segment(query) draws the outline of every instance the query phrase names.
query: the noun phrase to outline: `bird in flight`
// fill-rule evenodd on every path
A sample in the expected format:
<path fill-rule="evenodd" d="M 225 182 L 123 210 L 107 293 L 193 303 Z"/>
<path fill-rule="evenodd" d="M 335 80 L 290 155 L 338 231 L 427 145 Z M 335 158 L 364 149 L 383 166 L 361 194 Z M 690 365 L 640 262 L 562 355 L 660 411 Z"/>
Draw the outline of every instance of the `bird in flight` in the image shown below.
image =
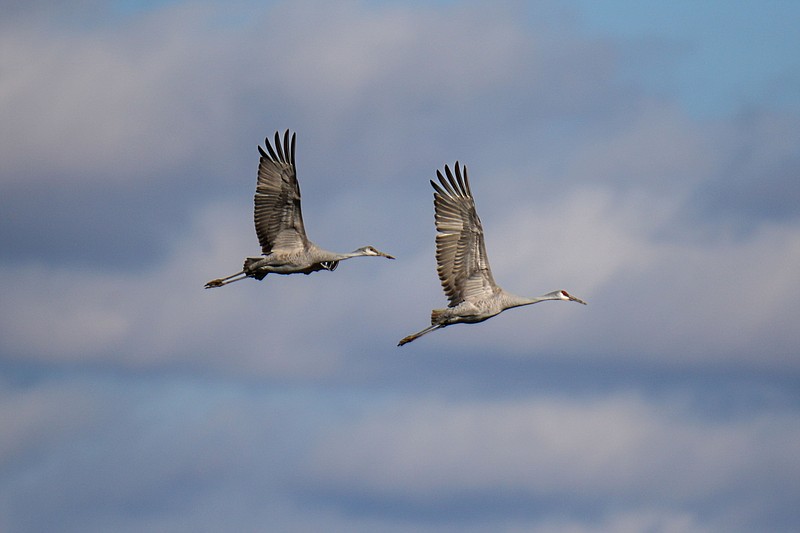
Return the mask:
<path fill-rule="evenodd" d="M 509 293 L 497 285 L 491 273 L 485 246 L 483 229 L 475 207 L 475 203 L 470 188 L 466 165 L 462 169 L 456 161 L 453 172 L 445 165 L 446 178 L 437 169 L 438 183 L 430 181 L 434 189 L 435 220 L 437 229 L 436 244 L 437 272 L 450 305 L 445 309 L 434 309 L 431 314 L 431 325 L 400 340 L 398 347 L 406 344 L 432 331 L 457 323 L 476 323 L 484 321 L 508 309 L 549 300 L 573 301 L 586 305 L 584 301 L 562 290 L 551 292 L 535 298 L 522 297 Z"/>
<path fill-rule="evenodd" d="M 337 253 L 322 249 L 307 238 L 301 211 L 301 196 L 296 176 L 295 155 L 295 135 L 286 130 L 281 143 L 279 132 L 275 132 L 274 147 L 265 139 L 266 151 L 259 146 L 260 160 L 254 203 L 254 220 L 256 232 L 262 251 L 262 256 L 245 258 L 242 270 L 230 276 L 209 281 L 205 285 L 205 289 L 219 287 L 249 277 L 261 280 L 269 273 L 288 275 L 298 273 L 308 274 L 321 270 L 334 271 L 341 260 L 362 256 L 376 256 L 394 259 L 394 257 L 371 246 L 365 246 L 348 253 Z"/>

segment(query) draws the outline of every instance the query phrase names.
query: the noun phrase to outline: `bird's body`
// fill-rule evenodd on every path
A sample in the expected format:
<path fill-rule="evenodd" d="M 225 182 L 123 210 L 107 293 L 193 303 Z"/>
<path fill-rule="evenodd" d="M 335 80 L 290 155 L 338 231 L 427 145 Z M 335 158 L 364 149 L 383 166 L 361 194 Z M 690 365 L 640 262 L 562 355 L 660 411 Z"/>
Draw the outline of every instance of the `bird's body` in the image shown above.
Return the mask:
<path fill-rule="evenodd" d="M 575 301 L 586 305 L 583 301 L 562 290 L 551 292 L 536 298 L 521 297 L 508 292 L 497 285 L 493 278 L 486 251 L 482 226 L 476 210 L 469 184 L 466 167 L 462 169 L 457 161 L 453 172 L 445 165 L 445 176 L 437 170 L 438 182 L 430 181 L 434 189 L 435 218 L 437 231 L 436 242 L 437 271 L 449 304 L 448 308 L 432 310 L 430 326 L 401 340 L 398 347 L 434 330 L 458 323 L 476 323 L 484 321 L 508 309 L 549 300 Z"/>
<path fill-rule="evenodd" d="M 204 288 L 219 287 L 249 277 L 261 280 L 269 273 L 286 275 L 299 273 L 306 274 L 321 270 L 334 271 L 340 261 L 358 256 L 378 256 L 395 259 L 390 255 L 380 251 L 369 245 L 347 253 L 330 252 L 319 247 L 307 238 L 302 217 L 299 185 L 296 177 L 295 156 L 295 134 L 290 137 L 288 129 L 284 135 L 282 144 L 278 131 L 275 135 L 275 148 L 270 144 L 269 139 L 265 139 L 266 151 L 259 146 L 260 158 L 257 187 L 254 199 L 254 222 L 263 256 L 247 257 L 241 271 L 230 276 L 209 281 Z"/>

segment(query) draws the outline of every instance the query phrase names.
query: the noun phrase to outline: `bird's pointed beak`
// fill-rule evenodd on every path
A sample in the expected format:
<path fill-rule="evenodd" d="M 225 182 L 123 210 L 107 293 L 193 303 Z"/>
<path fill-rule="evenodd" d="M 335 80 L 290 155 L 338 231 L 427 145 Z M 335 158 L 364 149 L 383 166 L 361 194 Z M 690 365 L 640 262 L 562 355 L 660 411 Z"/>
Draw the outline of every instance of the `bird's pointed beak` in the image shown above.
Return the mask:
<path fill-rule="evenodd" d="M 395 258 L 395 257 L 389 254 L 382 252 L 381 251 L 381 255 L 386 258 L 394 260 Z"/>
<path fill-rule="evenodd" d="M 588 304 L 584 301 L 576 297 L 570 295 L 569 298 L 570 301 L 574 301 L 581 304 L 586 305 Z"/>

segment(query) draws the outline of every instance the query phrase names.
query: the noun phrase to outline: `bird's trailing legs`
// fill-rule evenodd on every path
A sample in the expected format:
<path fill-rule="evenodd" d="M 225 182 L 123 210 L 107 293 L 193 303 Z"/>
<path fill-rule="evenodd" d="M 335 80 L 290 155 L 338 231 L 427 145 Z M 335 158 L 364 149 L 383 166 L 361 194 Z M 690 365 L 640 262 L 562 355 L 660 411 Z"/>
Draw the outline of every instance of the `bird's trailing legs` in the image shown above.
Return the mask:
<path fill-rule="evenodd" d="M 220 278 L 212 280 L 206 283 L 205 286 L 206 289 L 211 288 L 220 287 L 227 284 L 247 278 L 247 276 L 244 271 L 240 271 L 240 272 L 224 278 Z"/>
<path fill-rule="evenodd" d="M 445 326 L 441 324 L 434 324 L 416 333 L 407 336 L 400 340 L 397 346 L 402 346 L 434 330 Z"/>

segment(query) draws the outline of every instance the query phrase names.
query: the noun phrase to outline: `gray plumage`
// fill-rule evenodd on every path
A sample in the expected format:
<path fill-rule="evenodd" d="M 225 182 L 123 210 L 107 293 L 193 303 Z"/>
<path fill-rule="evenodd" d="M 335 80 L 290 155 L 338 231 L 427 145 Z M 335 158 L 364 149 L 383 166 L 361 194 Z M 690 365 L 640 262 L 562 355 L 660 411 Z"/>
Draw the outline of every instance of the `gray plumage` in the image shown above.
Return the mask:
<path fill-rule="evenodd" d="M 446 177 L 437 171 L 439 183 L 429 181 L 434 189 L 435 220 L 437 229 L 436 244 L 437 271 L 444 291 L 449 301 L 448 308 L 432 310 L 430 326 L 401 340 L 398 347 L 408 343 L 434 330 L 458 323 L 475 323 L 484 321 L 510 308 L 551 300 L 574 301 L 585 305 L 587 303 L 562 290 L 551 292 L 535 298 L 526 298 L 509 293 L 497 285 L 492 275 L 485 247 L 483 229 L 475 207 L 475 203 L 470 188 L 466 165 L 462 169 L 456 161 L 453 173 L 448 166 L 444 167 Z"/>
<path fill-rule="evenodd" d="M 296 176 L 295 155 L 295 135 L 285 131 L 282 144 L 279 133 L 275 132 L 274 147 L 265 139 L 266 151 L 259 146 L 260 160 L 257 185 L 254 200 L 254 223 L 263 256 L 245 258 L 242 271 L 227 277 L 215 279 L 206 283 L 205 288 L 219 287 L 249 277 L 261 280 L 269 273 L 288 275 L 298 273 L 308 274 L 321 270 L 334 271 L 341 260 L 362 256 L 378 256 L 390 259 L 395 258 L 370 246 L 358 248 L 352 252 L 340 253 L 328 251 L 319 247 L 307 238 L 301 211 L 301 194 Z"/>

